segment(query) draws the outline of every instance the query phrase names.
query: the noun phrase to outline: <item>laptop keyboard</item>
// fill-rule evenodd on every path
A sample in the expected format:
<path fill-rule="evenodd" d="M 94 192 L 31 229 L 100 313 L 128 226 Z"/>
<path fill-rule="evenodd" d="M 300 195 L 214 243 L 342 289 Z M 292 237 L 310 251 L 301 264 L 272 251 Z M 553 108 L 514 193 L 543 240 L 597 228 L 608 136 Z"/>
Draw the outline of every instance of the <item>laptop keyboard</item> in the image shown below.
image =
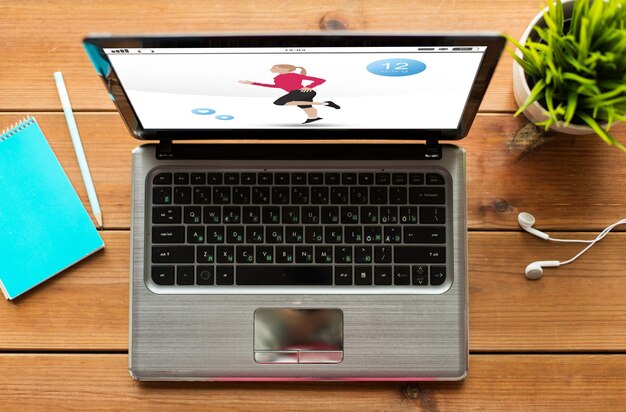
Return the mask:
<path fill-rule="evenodd" d="M 273 172 L 225 171 L 219 172 L 166 170 L 160 168 L 148 181 L 150 209 L 149 248 L 150 254 L 148 276 L 154 284 L 182 288 L 204 288 L 282 286 L 346 288 L 357 286 L 393 288 L 398 286 L 424 288 L 442 285 L 447 277 L 446 244 L 450 244 L 446 230 L 446 187 L 444 175 L 438 172 L 326 171 L 277 171 Z"/>

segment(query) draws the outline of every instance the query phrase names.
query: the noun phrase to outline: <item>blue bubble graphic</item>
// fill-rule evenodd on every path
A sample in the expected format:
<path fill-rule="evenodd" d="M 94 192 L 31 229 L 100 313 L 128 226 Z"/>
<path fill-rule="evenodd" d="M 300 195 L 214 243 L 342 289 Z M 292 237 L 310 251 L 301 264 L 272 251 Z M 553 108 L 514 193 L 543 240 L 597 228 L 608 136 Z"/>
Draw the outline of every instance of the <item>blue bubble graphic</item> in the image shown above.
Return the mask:
<path fill-rule="evenodd" d="M 426 69 L 426 65 L 422 62 L 416 60 L 403 58 L 392 58 L 390 59 L 385 59 L 376 61 L 371 63 L 367 66 L 367 70 L 371 73 L 382 76 L 392 77 L 396 77 L 414 75 L 422 72 Z"/>
<path fill-rule="evenodd" d="M 215 110 L 208 108 L 197 108 L 190 111 L 193 113 L 199 115 L 211 115 L 215 113 Z"/>
<path fill-rule="evenodd" d="M 230 120 L 234 119 L 234 116 L 228 115 L 219 115 L 215 117 L 215 118 L 219 120 Z"/>

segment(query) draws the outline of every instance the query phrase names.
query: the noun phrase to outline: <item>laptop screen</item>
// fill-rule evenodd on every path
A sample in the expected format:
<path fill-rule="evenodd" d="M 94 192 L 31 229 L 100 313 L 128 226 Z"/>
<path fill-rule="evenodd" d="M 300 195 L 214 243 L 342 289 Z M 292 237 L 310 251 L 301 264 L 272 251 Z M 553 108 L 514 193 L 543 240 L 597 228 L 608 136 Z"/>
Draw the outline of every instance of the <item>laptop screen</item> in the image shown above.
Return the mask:
<path fill-rule="evenodd" d="M 247 48 L 160 48 L 104 49 L 136 115 L 145 129 L 189 130 L 194 129 L 281 129 L 318 128 L 341 129 L 423 129 L 442 130 L 458 128 L 487 46 L 450 46 L 428 47 L 359 47 Z"/>

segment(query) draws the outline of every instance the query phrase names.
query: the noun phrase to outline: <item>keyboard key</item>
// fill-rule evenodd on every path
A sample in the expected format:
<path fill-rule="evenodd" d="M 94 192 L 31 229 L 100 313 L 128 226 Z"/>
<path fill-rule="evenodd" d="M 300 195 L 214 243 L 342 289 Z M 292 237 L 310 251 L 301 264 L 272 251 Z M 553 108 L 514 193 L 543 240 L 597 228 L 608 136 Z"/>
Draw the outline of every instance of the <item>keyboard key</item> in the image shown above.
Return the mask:
<path fill-rule="evenodd" d="M 315 206 L 308 206 L 306 207 L 302 207 L 301 221 L 305 224 L 319 224 L 320 220 L 319 213 L 319 207 Z"/>
<path fill-rule="evenodd" d="M 362 241 L 362 233 L 363 231 L 361 226 L 346 226 L 344 229 L 344 237 L 345 243 L 361 243 Z"/>
<path fill-rule="evenodd" d="M 424 265 L 418 266 L 412 266 L 412 284 L 416 286 L 424 286 L 428 285 L 428 275 L 429 271 L 428 266 Z"/>
<path fill-rule="evenodd" d="M 394 206 L 385 206 L 380 208 L 380 222 L 384 224 L 393 224 L 398 222 L 398 208 Z"/>
<path fill-rule="evenodd" d="M 191 204 L 192 197 L 191 194 L 191 187 L 175 187 L 174 190 L 174 203 L 179 204 Z"/>
<path fill-rule="evenodd" d="M 358 207 L 347 206 L 345 207 L 341 207 L 341 223 L 348 224 L 352 224 L 359 223 L 359 211 Z"/>
<path fill-rule="evenodd" d="M 406 185 L 407 183 L 407 174 L 405 173 L 393 173 L 392 176 L 392 181 L 393 185 Z"/>
<path fill-rule="evenodd" d="M 370 190 L 370 203 L 373 204 L 386 204 L 388 201 L 388 189 L 385 185 L 381 187 L 371 187 Z"/>
<path fill-rule="evenodd" d="M 361 186 L 355 186 L 350 188 L 350 204 L 368 204 L 368 188 Z"/>
<path fill-rule="evenodd" d="M 394 247 L 394 263 L 445 263 L 446 259 L 446 247 L 422 246 L 406 246 L 400 245 Z"/>
<path fill-rule="evenodd" d="M 172 204 L 172 191 L 171 187 L 153 187 L 153 193 L 152 204 Z"/>
<path fill-rule="evenodd" d="M 429 185 L 444 185 L 445 183 L 445 179 L 441 174 L 435 173 L 426 173 L 426 184 Z"/>
<path fill-rule="evenodd" d="M 391 263 L 392 261 L 392 247 L 390 246 L 375 246 L 374 249 L 374 259 L 375 263 Z"/>
<path fill-rule="evenodd" d="M 325 243 L 342 243 L 343 241 L 343 228 L 340 226 L 330 226 L 330 225 L 325 227 Z"/>
<path fill-rule="evenodd" d="M 412 185 L 423 185 L 424 183 L 424 174 L 422 173 L 409 173 L 409 184 Z"/>
<path fill-rule="evenodd" d="M 333 250 L 332 246 L 315 246 L 315 263 L 332 263 L 333 261 Z"/>
<path fill-rule="evenodd" d="M 199 206 L 185 206 L 183 214 L 184 215 L 183 220 L 186 223 L 202 223 L 202 208 Z M 212 223 L 220 223 L 218 214 L 218 218 L 217 222 L 209 222 Z M 204 223 L 208 223 L 207 222 L 205 213 L 205 219 Z M 219 213 L 219 208 L 217 208 L 218 212 Z"/>
<path fill-rule="evenodd" d="M 213 173 L 208 173 L 208 184 L 213 186 L 218 185 L 222 185 L 223 183 L 223 177 L 222 173 L 218 173 L 212 172 Z"/>
<path fill-rule="evenodd" d="M 308 176 L 308 184 L 311 185 L 320 185 L 324 184 L 323 179 L 323 173 L 309 173 Z"/>
<path fill-rule="evenodd" d="M 152 263 L 193 263 L 195 252 L 193 246 L 152 246 Z"/>
<path fill-rule="evenodd" d="M 399 226 L 384 226 L 384 230 L 383 239 L 384 243 L 400 243 L 402 238 L 401 235 L 401 227 Z"/>
<path fill-rule="evenodd" d="M 258 177 L 259 177 L 259 184 L 262 185 L 272 185 L 273 183 L 273 177 L 272 173 L 260 173 Z"/>
<path fill-rule="evenodd" d="M 445 207 L 420 207 L 420 223 L 425 224 L 445 224 Z"/>
<path fill-rule="evenodd" d="M 445 187 L 410 187 L 409 192 L 409 204 L 445 204 Z"/>
<path fill-rule="evenodd" d="M 305 185 L 307 180 L 307 174 L 305 173 L 292 173 L 291 176 L 291 183 L 294 185 Z"/>
<path fill-rule="evenodd" d="M 302 243 L 304 240 L 304 230 L 303 226 L 286 226 L 285 229 L 285 239 L 286 243 Z"/>
<path fill-rule="evenodd" d="M 185 239 L 184 226 L 155 226 L 152 230 L 152 243 L 184 243 Z"/>
<path fill-rule="evenodd" d="M 231 266 L 217 266 L 216 271 L 216 285 L 234 285 L 234 268 Z"/>
<path fill-rule="evenodd" d="M 158 224 L 163 223 L 169 224 L 170 223 L 181 223 L 181 216 L 182 212 L 181 207 L 152 207 L 152 223 Z"/>
<path fill-rule="evenodd" d="M 363 238 L 365 243 L 381 243 L 382 241 L 382 227 L 378 226 L 365 226 L 364 229 L 364 234 Z"/>
<path fill-rule="evenodd" d="M 358 178 L 358 184 L 361 185 L 372 185 L 374 181 L 374 174 L 372 173 L 359 173 Z"/>
<path fill-rule="evenodd" d="M 193 195 L 193 200 L 194 204 L 210 204 L 211 202 L 211 188 L 207 186 L 203 187 L 198 187 L 194 188 Z"/>
<path fill-rule="evenodd" d="M 404 243 L 408 244 L 417 243 L 439 243 L 443 244 L 446 240 L 445 235 L 445 227 L 414 226 L 414 227 L 409 226 L 404 228 Z"/>
<path fill-rule="evenodd" d="M 274 259 L 274 251 L 273 246 L 257 246 L 256 249 L 256 263 L 273 263 Z"/>
<path fill-rule="evenodd" d="M 195 266 L 177 266 L 177 285 L 194 285 Z"/>
<path fill-rule="evenodd" d="M 217 246 L 216 254 L 217 262 L 220 263 L 234 263 L 234 246 Z"/>
<path fill-rule="evenodd" d="M 205 241 L 205 230 L 204 226 L 188 226 L 187 229 L 187 243 L 204 243 Z"/>
<path fill-rule="evenodd" d="M 174 285 L 174 266 L 153 266 L 151 269 L 151 277 L 154 283 L 161 285 Z"/>
<path fill-rule="evenodd" d="M 391 187 L 389 193 L 389 203 L 392 204 L 406 204 L 407 202 L 407 188 L 405 187 Z"/>
<path fill-rule="evenodd" d="M 324 224 L 339 224 L 339 208 L 336 206 L 322 206 L 321 209 L 321 222 Z"/>
<path fill-rule="evenodd" d="M 244 226 L 227 226 L 226 229 L 226 242 L 229 243 L 243 243 L 244 241 Z"/>
<path fill-rule="evenodd" d="M 224 183 L 228 185 L 238 185 L 239 183 L 239 173 L 234 173 L 230 172 L 224 174 Z"/>
<path fill-rule="evenodd" d="M 269 266 L 243 265 L 237 265 L 237 285 L 332 285 L 333 281 L 333 275 L 332 266 L 322 266 L 318 265 L 310 266 L 297 266 L 293 265 Z"/>
<path fill-rule="evenodd" d="M 376 176 L 375 180 L 376 184 L 381 185 L 389 185 L 391 182 L 391 177 L 390 173 L 377 173 Z"/>
<path fill-rule="evenodd" d="M 345 185 L 355 185 L 357 181 L 357 177 L 356 173 L 342 173 L 342 184 Z"/>
<path fill-rule="evenodd" d="M 354 251 L 354 257 L 355 263 L 372 263 L 373 259 L 372 248 L 371 246 L 355 246 Z"/>
<path fill-rule="evenodd" d="M 246 242 L 249 243 L 263 243 L 264 239 L 264 227 L 262 226 L 247 226 L 246 229 Z"/>
<path fill-rule="evenodd" d="M 410 275 L 410 267 L 408 266 L 394 266 L 394 284 L 397 285 L 409 285 L 411 280 Z"/>
<path fill-rule="evenodd" d="M 400 223 L 405 224 L 417 224 L 417 207 L 411 206 L 404 206 L 399 208 L 399 217 Z"/>
<path fill-rule="evenodd" d="M 299 207 L 283 207 L 282 210 L 282 223 L 287 224 L 296 224 L 300 223 L 300 211 Z"/>
<path fill-rule="evenodd" d="M 383 266 L 376 265 L 374 268 L 374 285 L 392 285 L 392 266 Z"/>
<path fill-rule="evenodd" d="M 172 174 L 170 173 L 160 173 L 153 178 L 153 184 L 158 185 L 168 185 L 172 183 Z"/>
<path fill-rule="evenodd" d="M 329 188 L 325 186 L 317 186 L 311 188 L 311 204 L 329 204 Z"/>
<path fill-rule="evenodd" d="M 174 173 L 174 184 L 179 185 L 185 185 L 189 184 L 189 173 Z"/>
<path fill-rule="evenodd" d="M 197 266 L 196 271 L 196 284 L 201 285 L 214 285 L 215 270 L 213 266 Z"/>
<path fill-rule="evenodd" d="M 355 266 L 354 271 L 354 283 L 357 285 L 372 285 L 372 266 Z"/>
<path fill-rule="evenodd" d="M 446 267 L 444 266 L 432 266 L 431 268 L 430 279 L 430 283 L 435 286 L 440 285 L 444 283 L 446 279 Z"/>
<path fill-rule="evenodd" d="M 330 191 L 331 203 L 334 204 L 348 204 L 349 199 L 348 196 L 349 190 L 348 192 L 348 187 L 331 187 Z"/>
<path fill-rule="evenodd" d="M 213 203 L 216 204 L 230 204 L 231 194 L 230 187 L 213 187 Z"/>
<path fill-rule="evenodd" d="M 335 266 L 335 285 L 353 285 L 353 276 L 352 272 L 353 272 L 352 266 Z"/>
<path fill-rule="evenodd" d="M 326 173 L 325 178 L 325 184 L 328 186 L 337 185 L 341 183 L 340 174 L 338 173 Z"/>
<path fill-rule="evenodd" d="M 292 187 L 291 194 L 291 202 L 294 204 L 309 204 L 309 188 L 307 187 Z"/>
<path fill-rule="evenodd" d="M 240 223 L 241 219 L 241 210 L 239 206 L 236 206 L 232 207 L 224 207 L 223 210 L 223 222 L 227 224 L 236 224 Z"/>
<path fill-rule="evenodd" d="M 266 206 L 262 208 L 262 212 L 263 222 L 264 224 L 273 223 L 280 223 L 280 209 L 279 207 L 271 206 Z"/>
<path fill-rule="evenodd" d="M 204 185 L 206 180 L 206 175 L 203 173 L 191 173 L 191 184 L 194 185 Z"/>
<path fill-rule="evenodd" d="M 361 223 L 366 223 L 373 224 L 378 223 L 379 213 L 378 207 L 371 207 L 363 206 L 360 211 L 361 213 Z"/>
<path fill-rule="evenodd" d="M 322 243 L 323 241 L 323 230 L 322 226 L 306 226 L 305 229 L 305 239 L 306 243 Z"/>
<path fill-rule="evenodd" d="M 272 187 L 272 204 L 289 204 L 289 200 L 290 198 L 289 193 L 290 191 L 288 187 Z"/>
<path fill-rule="evenodd" d="M 290 183 L 290 177 L 289 173 L 276 173 L 274 177 L 275 179 L 275 184 L 278 185 L 289 185 Z"/>
<path fill-rule="evenodd" d="M 238 187 L 234 187 L 232 191 L 232 202 L 235 204 L 249 204 L 251 196 L 250 193 L 250 187 L 244 186 L 240 186 Z"/>
<path fill-rule="evenodd" d="M 207 243 L 224 243 L 224 227 L 222 226 L 207 226 L 206 229 L 206 237 Z"/>
<path fill-rule="evenodd" d="M 338 263 L 353 263 L 352 248 L 351 246 L 335 246 L 334 252 L 335 256 L 335 262 Z"/>
<path fill-rule="evenodd" d="M 252 190 L 252 203 L 255 204 L 269 204 L 270 200 L 270 188 L 261 186 L 262 187 L 253 187 Z"/>
<path fill-rule="evenodd" d="M 248 224 L 257 224 L 261 223 L 261 208 L 257 206 L 247 206 L 242 208 L 243 223 Z"/>
<path fill-rule="evenodd" d="M 236 262 L 239 263 L 254 263 L 254 247 L 252 246 L 237 246 L 236 249 Z"/>
<path fill-rule="evenodd" d="M 293 246 L 276 246 L 275 250 L 276 258 L 275 256 L 276 263 L 294 263 L 294 251 Z"/>
<path fill-rule="evenodd" d="M 267 226 L 266 229 L 265 234 L 266 242 L 269 243 L 283 243 L 283 227 L 281 226 Z"/>
<path fill-rule="evenodd" d="M 217 206 L 205 206 L 203 209 L 203 218 L 205 224 L 217 224 L 221 223 L 221 208 Z M 187 208 L 185 208 L 185 212 L 187 215 Z"/>
<path fill-rule="evenodd" d="M 254 173 L 242 173 L 241 178 L 241 183 L 245 185 L 255 185 L 256 183 L 256 174 Z"/>
<path fill-rule="evenodd" d="M 207 263 L 205 264 L 215 263 L 215 251 L 214 246 L 198 246 L 196 252 L 196 259 L 197 263 Z"/>

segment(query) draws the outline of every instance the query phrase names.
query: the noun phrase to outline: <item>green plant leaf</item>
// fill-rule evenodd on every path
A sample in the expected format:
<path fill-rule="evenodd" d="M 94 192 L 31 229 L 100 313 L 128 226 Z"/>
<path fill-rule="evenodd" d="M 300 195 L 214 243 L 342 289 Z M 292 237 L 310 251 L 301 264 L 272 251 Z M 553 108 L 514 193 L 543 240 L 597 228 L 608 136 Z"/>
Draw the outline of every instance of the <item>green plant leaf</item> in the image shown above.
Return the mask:
<path fill-rule="evenodd" d="M 579 117 L 592 128 L 596 134 L 602 138 L 607 144 L 612 145 L 617 147 L 622 151 L 626 152 L 626 148 L 618 141 L 607 132 L 590 116 L 584 113 L 580 113 Z"/>
<path fill-rule="evenodd" d="M 531 91 L 527 99 L 526 100 L 513 116 L 517 116 L 520 114 L 533 103 L 542 97 L 546 85 L 544 79 L 539 79 Z"/>

